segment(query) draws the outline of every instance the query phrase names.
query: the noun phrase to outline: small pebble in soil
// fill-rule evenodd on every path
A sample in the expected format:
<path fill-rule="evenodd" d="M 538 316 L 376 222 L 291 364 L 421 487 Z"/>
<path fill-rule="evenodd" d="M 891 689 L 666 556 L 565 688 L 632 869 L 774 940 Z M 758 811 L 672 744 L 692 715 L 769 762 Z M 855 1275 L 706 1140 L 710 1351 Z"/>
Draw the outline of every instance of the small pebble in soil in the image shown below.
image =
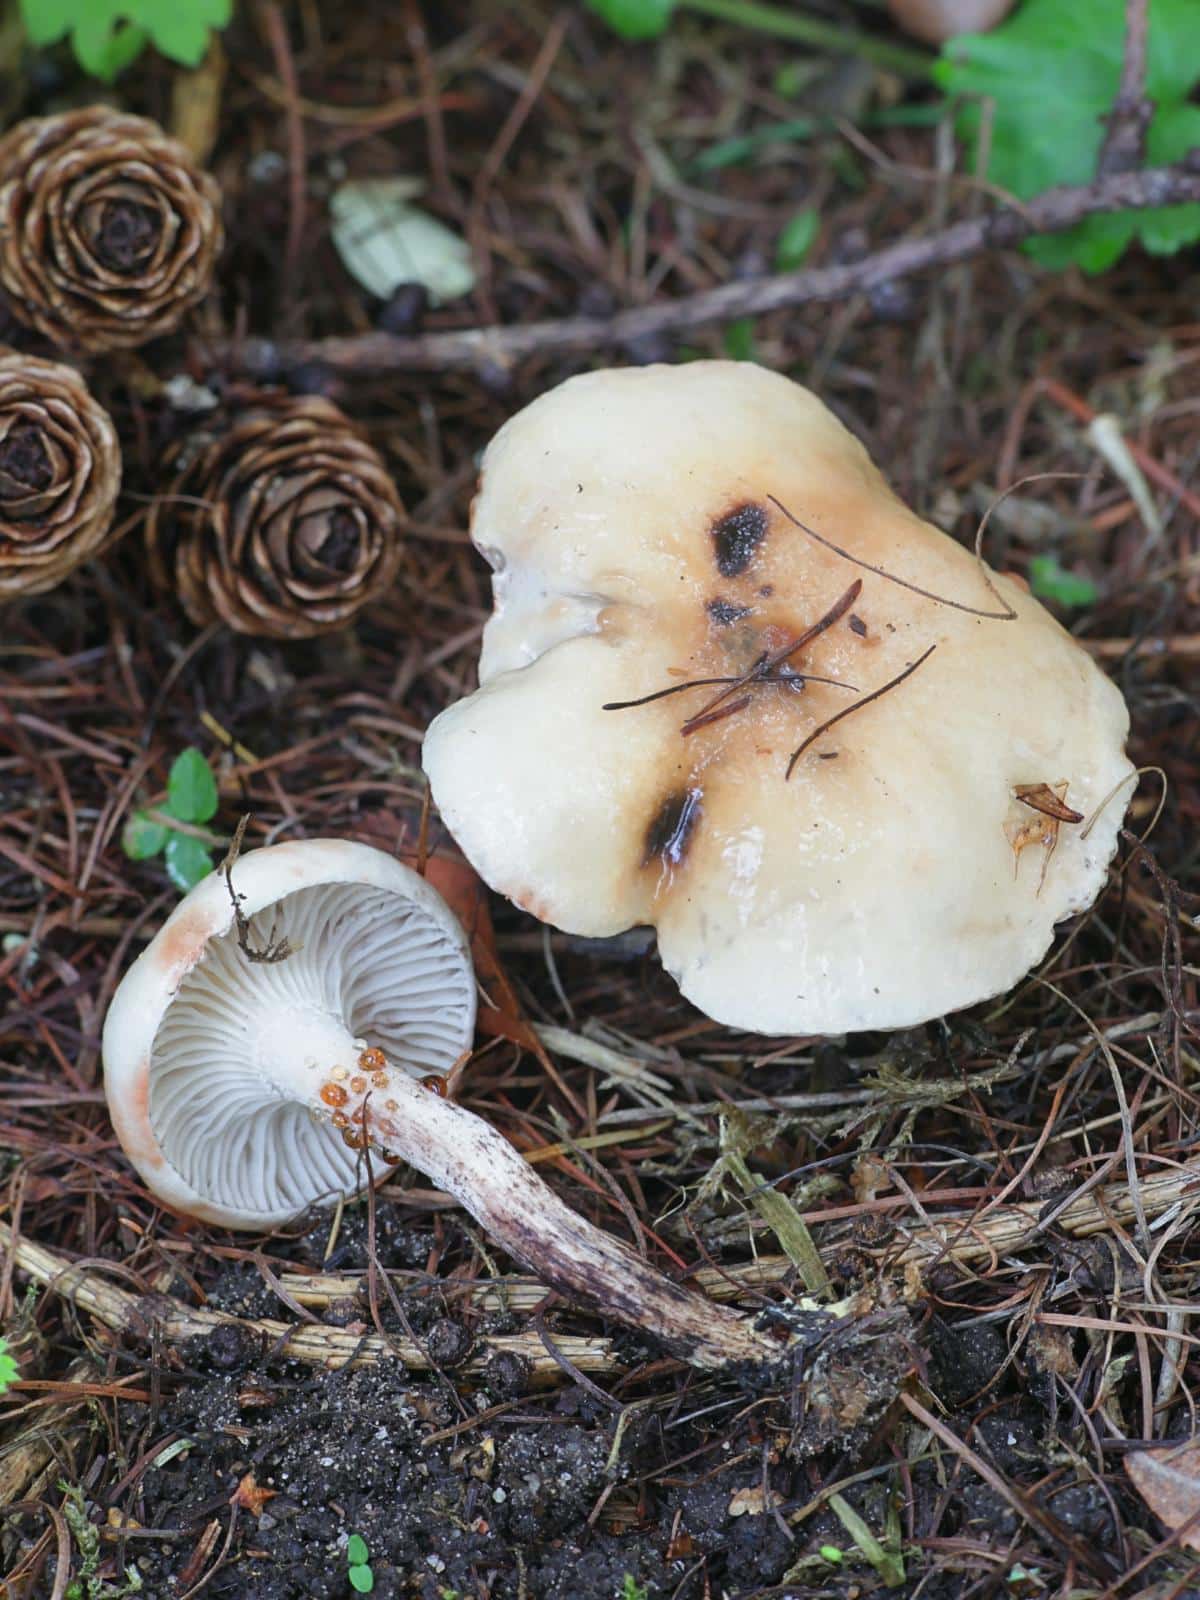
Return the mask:
<path fill-rule="evenodd" d="M 422 1338 L 430 1359 L 442 1368 L 452 1368 L 459 1365 L 467 1359 L 471 1352 L 473 1341 L 469 1330 L 460 1323 L 448 1318 L 439 1318 L 430 1325 Z"/>
<path fill-rule="evenodd" d="M 253 1363 L 260 1353 L 261 1341 L 251 1332 L 234 1324 L 223 1324 L 213 1329 L 206 1342 L 205 1353 L 209 1362 L 217 1370 L 231 1372 L 240 1370 Z"/>
<path fill-rule="evenodd" d="M 484 1369 L 483 1380 L 490 1395 L 497 1401 L 501 1401 L 519 1398 L 528 1387 L 532 1371 L 529 1361 L 517 1353 L 509 1351 L 499 1351 L 490 1357 Z"/>

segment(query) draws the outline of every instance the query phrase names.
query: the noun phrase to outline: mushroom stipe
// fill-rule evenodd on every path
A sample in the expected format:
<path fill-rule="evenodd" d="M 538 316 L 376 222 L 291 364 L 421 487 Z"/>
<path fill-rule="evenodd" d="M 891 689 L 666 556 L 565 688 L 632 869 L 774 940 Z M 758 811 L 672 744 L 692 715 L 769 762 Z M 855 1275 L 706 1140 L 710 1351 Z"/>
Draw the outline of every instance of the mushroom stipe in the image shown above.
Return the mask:
<path fill-rule="evenodd" d="M 702 1368 L 787 1359 L 785 1349 L 746 1318 L 663 1276 L 630 1248 L 569 1209 L 495 1128 L 444 1095 L 445 1082 L 472 1041 L 477 993 L 463 928 L 424 879 L 380 851 L 341 840 L 315 840 L 264 847 L 211 874 L 185 898 L 123 979 L 106 1018 L 103 1043 L 106 1094 L 117 1137 L 148 1187 L 166 1206 L 232 1228 L 269 1229 L 311 1206 L 356 1193 L 364 1176 L 363 1153 L 370 1145 L 389 1163 L 408 1162 L 457 1199 L 509 1254 L 566 1296 L 597 1306 L 604 1315 L 658 1336 L 678 1356 Z M 266 931 L 290 943 L 287 956 L 268 963 L 250 958 Z"/>

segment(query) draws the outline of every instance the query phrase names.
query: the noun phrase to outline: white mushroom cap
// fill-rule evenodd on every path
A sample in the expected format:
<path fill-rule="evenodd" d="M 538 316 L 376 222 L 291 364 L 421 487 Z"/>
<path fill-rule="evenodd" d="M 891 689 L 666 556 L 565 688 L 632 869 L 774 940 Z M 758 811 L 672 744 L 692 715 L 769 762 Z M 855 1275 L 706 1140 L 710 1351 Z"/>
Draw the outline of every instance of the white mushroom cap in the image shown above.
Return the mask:
<path fill-rule="evenodd" d="M 484 634 L 479 691 L 438 716 L 425 739 L 424 762 L 442 818 L 485 881 L 543 920 L 580 935 L 607 936 L 642 922 L 656 924 L 662 958 L 688 998 L 719 1021 L 767 1033 L 827 1033 L 909 1025 L 1005 991 L 1044 955 L 1059 920 L 1088 906 L 1103 886 L 1128 796 L 1127 713 L 1119 692 L 1049 613 L 1016 582 L 983 574 L 972 554 L 902 505 L 852 436 L 809 391 L 750 363 L 707 362 L 584 374 L 511 418 L 487 450 L 472 537 L 494 568 L 495 612 Z M 857 579 L 863 587 L 844 615 L 785 665 L 835 683 L 757 681 L 743 708 L 683 735 L 681 728 L 720 688 L 696 688 L 626 710 L 602 709 L 694 680 L 734 678 L 814 625 Z M 779 506 L 857 559 L 983 613 L 1012 607 L 1016 620 L 991 620 L 919 595 L 834 553 L 792 522 Z M 818 737 L 787 776 L 792 754 L 824 723 L 911 668 L 937 646 L 913 675 Z M 1041 786 L 1094 824 L 1051 823 L 1018 797 Z"/>
<path fill-rule="evenodd" d="M 251 961 L 241 950 L 228 886 L 222 873 L 211 874 L 182 901 L 123 980 L 108 1013 L 102 1042 L 109 1111 L 122 1146 L 149 1187 L 166 1204 L 209 1221 L 236 1227 L 270 1227 L 317 1203 L 355 1192 L 362 1174 L 358 1151 L 344 1143 L 319 1094 L 323 1085 L 354 1075 L 364 1045 L 385 1052 L 389 1064 L 417 1077 L 447 1072 L 474 1037 L 475 983 L 463 929 L 434 889 L 393 858 L 368 846 L 324 838 L 288 843 L 247 853 L 232 870 L 252 950 L 286 938 L 293 952 L 281 961 Z"/>

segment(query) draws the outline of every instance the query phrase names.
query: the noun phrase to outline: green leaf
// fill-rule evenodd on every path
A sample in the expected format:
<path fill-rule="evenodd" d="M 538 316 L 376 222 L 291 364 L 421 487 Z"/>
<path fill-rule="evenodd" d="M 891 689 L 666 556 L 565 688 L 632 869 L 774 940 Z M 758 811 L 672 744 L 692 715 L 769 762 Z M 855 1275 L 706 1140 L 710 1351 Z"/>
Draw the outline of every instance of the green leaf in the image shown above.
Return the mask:
<path fill-rule="evenodd" d="M 1033 593 L 1040 598 L 1052 600 L 1065 607 L 1081 607 L 1093 605 L 1098 597 L 1097 587 L 1089 578 L 1079 576 L 1063 568 L 1054 553 L 1035 555 L 1029 563 L 1029 579 Z"/>
<path fill-rule="evenodd" d="M 659 37 L 665 32 L 675 7 L 676 0 L 587 0 L 588 7 L 599 15 L 622 37 L 632 40 L 643 40 Z"/>
<path fill-rule="evenodd" d="M 133 860 L 144 860 L 154 856 L 164 849 L 168 838 L 168 829 L 161 824 L 153 821 L 142 811 L 137 811 L 128 819 L 122 834 L 122 847 L 127 857 Z"/>
<path fill-rule="evenodd" d="M 776 268 L 780 271 L 793 271 L 802 266 L 816 240 L 819 229 L 819 216 L 815 209 L 806 208 L 791 218 L 781 231 L 776 246 Z"/>
<path fill-rule="evenodd" d="M 347 1560 L 351 1566 L 364 1565 L 369 1561 L 369 1548 L 364 1538 L 356 1533 L 349 1537 L 346 1550 Z"/>
<path fill-rule="evenodd" d="M 934 75 L 952 94 L 969 97 L 958 113 L 957 129 L 977 149 L 982 132 L 990 127 L 988 178 L 1023 200 L 1058 184 L 1085 184 L 1094 178 L 1107 127 L 1106 118 L 1118 89 L 1124 45 L 1125 0 L 1088 0 L 1087 4 L 1063 4 L 1061 0 L 1027 0 L 1006 23 L 987 35 L 966 35 L 947 41 Z M 1146 92 L 1156 109 L 1147 137 L 1147 160 L 1156 164 L 1177 160 L 1200 141 L 1200 108 L 1187 102 L 1200 78 L 1200 7 L 1192 0 L 1153 0 L 1150 11 Z M 1089 218 L 1069 231 L 1026 241 L 1025 251 L 1044 265 L 1058 269 L 1075 262 L 1092 274 L 1111 266 L 1135 238 L 1155 253 L 1168 254 L 1200 238 L 1200 206 L 1191 205 Z M 990 121 L 982 102 L 992 101 Z"/>
<path fill-rule="evenodd" d="M 201 842 L 188 835 L 173 833 L 166 844 L 165 858 L 168 874 L 175 886 L 185 892 L 191 889 L 211 872 L 213 864 L 210 853 Z"/>
<path fill-rule="evenodd" d="M 168 779 L 167 811 L 180 820 L 195 823 L 207 822 L 215 813 L 218 805 L 218 793 L 216 783 L 207 761 L 201 751 L 195 747 L 189 747 L 182 752 L 172 765 Z"/>
<path fill-rule="evenodd" d="M 211 31 L 223 28 L 229 23 L 232 13 L 232 0 L 124 0 L 123 12 L 145 28 L 161 53 L 187 66 L 197 66 L 207 51 Z"/>
<path fill-rule="evenodd" d="M 374 1587 L 374 1579 L 372 1569 L 367 1565 L 360 1564 L 349 1567 L 348 1576 L 352 1588 L 359 1593 L 371 1593 Z"/>
<path fill-rule="evenodd" d="M 20 0 L 20 15 L 30 42 L 36 46 L 52 44 L 66 37 L 75 18 L 78 0 Z"/>
<path fill-rule="evenodd" d="M 127 25 L 116 26 L 110 18 L 99 15 L 80 18 L 73 26 L 72 43 L 77 60 L 87 73 L 104 81 L 109 82 L 142 51 L 147 37 L 142 29 Z"/>
<path fill-rule="evenodd" d="M 724 331 L 723 342 L 726 354 L 731 360 L 750 361 L 755 359 L 755 326 L 753 318 L 745 317 L 728 324 Z"/>
<path fill-rule="evenodd" d="M 4 1394 L 11 1385 L 19 1377 L 19 1370 L 16 1362 L 9 1353 L 6 1340 L 0 1337 L 0 1395 Z"/>
<path fill-rule="evenodd" d="M 21 14 L 30 41 L 36 46 L 52 44 L 70 35 L 77 60 L 87 73 L 108 81 L 130 64 L 150 39 L 164 55 L 189 66 L 196 66 L 205 55 L 212 30 L 226 26 L 232 15 L 232 0 L 20 0 Z"/>

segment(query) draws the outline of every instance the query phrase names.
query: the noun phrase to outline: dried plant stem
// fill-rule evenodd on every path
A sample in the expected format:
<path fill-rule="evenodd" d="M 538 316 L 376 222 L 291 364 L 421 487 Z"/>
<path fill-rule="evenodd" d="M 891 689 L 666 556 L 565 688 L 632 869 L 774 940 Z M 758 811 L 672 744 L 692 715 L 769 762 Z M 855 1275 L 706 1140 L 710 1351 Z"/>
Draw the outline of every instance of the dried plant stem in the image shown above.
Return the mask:
<path fill-rule="evenodd" d="M 239 1327 L 282 1356 L 328 1370 L 397 1359 L 414 1372 L 432 1369 L 428 1354 L 412 1340 L 315 1325 L 292 1325 L 272 1319 L 246 1320 L 227 1313 L 191 1307 L 165 1294 L 137 1295 L 110 1283 L 96 1272 L 15 1234 L 0 1221 L 0 1252 L 11 1252 L 17 1269 L 117 1331 L 146 1341 L 156 1337 L 171 1343 L 207 1337 L 221 1326 Z M 1006 1205 L 978 1220 L 972 1210 L 929 1217 L 927 1196 L 926 1220 L 915 1226 L 903 1223 L 900 1239 L 878 1253 L 893 1268 L 988 1259 L 1024 1248 L 1048 1227 L 1043 1203 Z M 1102 1233 L 1139 1215 L 1156 1218 L 1177 1207 L 1200 1206 L 1200 1161 L 1143 1180 L 1137 1200 L 1126 1185 L 1107 1185 L 1067 1200 L 1050 1224 L 1058 1231 L 1080 1238 Z M 732 1299 L 737 1292 L 776 1286 L 795 1270 L 792 1260 L 780 1254 L 737 1266 L 736 1280 L 716 1269 L 701 1269 L 693 1276 L 693 1287 L 715 1300 Z M 494 1353 L 515 1354 L 528 1361 L 532 1382 L 553 1383 L 563 1374 L 537 1333 L 482 1338 L 463 1372 L 476 1377 Z M 499 1279 L 456 1288 L 476 1309 L 525 1313 L 545 1301 L 546 1287 L 529 1279 Z M 356 1294 L 364 1274 L 308 1275 L 281 1273 L 281 1288 L 299 1304 L 315 1308 Z M 596 1374 L 619 1372 L 624 1366 L 607 1338 L 557 1335 L 556 1348 L 580 1371 Z M 808 1227 L 820 1224 L 820 1213 L 801 1217 Z"/>
<path fill-rule="evenodd" d="M 1046 1230 L 1046 1206 L 1042 1203 L 1004 1205 L 976 1222 L 976 1211 L 965 1210 L 929 1215 L 920 1224 L 899 1223 L 897 1239 L 877 1252 L 883 1261 L 896 1268 L 947 1262 L 970 1262 L 1020 1250 Z M 1100 1234 L 1137 1217 L 1137 1202 L 1126 1185 L 1113 1184 L 1070 1198 L 1051 1225 L 1055 1230 L 1078 1238 Z M 712 1299 L 731 1299 L 739 1288 L 748 1291 L 776 1286 L 796 1269 L 787 1255 L 769 1255 L 739 1265 L 728 1274 L 714 1268 L 700 1268 L 691 1280 L 696 1289 Z M 1142 1206 L 1148 1219 L 1161 1216 L 1179 1204 L 1200 1204 L 1200 1161 L 1147 1179 L 1139 1185 Z M 477 1308 L 519 1313 L 533 1309 L 545 1296 L 545 1287 L 528 1279 L 512 1278 L 458 1285 L 455 1290 Z M 282 1273 L 279 1282 L 299 1304 L 318 1307 L 354 1295 L 364 1274 L 310 1275 Z M 821 1225 L 820 1213 L 799 1213 L 808 1229 Z M 869 1208 L 873 1213 L 887 1215 L 891 1196 Z M 906 1204 L 904 1196 L 895 1196 L 896 1209 Z"/>
<path fill-rule="evenodd" d="M 991 248 L 1011 247 L 1030 236 L 1061 231 L 1092 215 L 1200 201 L 1200 166 L 1186 162 L 1177 165 L 1115 174 L 1088 185 L 1056 188 L 1032 199 L 883 249 L 856 262 L 730 283 L 697 294 L 624 311 L 607 318 L 577 317 L 403 338 L 379 332 L 307 341 L 224 340 L 208 346 L 212 358 L 234 369 L 261 377 L 312 364 L 349 374 L 506 368 L 531 355 L 588 351 L 625 344 L 650 335 L 682 331 L 800 305 L 840 301 L 916 273 L 962 261 Z"/>
<path fill-rule="evenodd" d="M 1137 169 L 1144 161 L 1147 131 L 1154 112 L 1154 103 L 1147 98 L 1145 91 L 1149 17 L 1149 0 L 1127 0 L 1125 37 L 1122 69 L 1117 96 L 1107 116 L 1108 127 L 1097 168 L 1100 177 Z"/>
<path fill-rule="evenodd" d="M 75 1399 L 37 1411 L 31 1422 L 16 1437 L 6 1440 L 0 1450 L 0 1508 L 24 1498 L 38 1498 L 53 1478 L 64 1475 L 64 1461 L 71 1446 L 88 1431 L 89 1419 L 81 1399 Z M 101 1376 L 93 1361 L 81 1357 L 69 1366 L 64 1376 L 64 1386 Z"/>
<path fill-rule="evenodd" d="M 81 1266 L 24 1238 L 16 1239 L 8 1225 L 0 1221 L 0 1252 L 12 1252 L 18 1269 L 111 1328 L 145 1341 L 156 1337 L 172 1343 L 211 1336 L 218 1327 L 237 1327 L 261 1338 L 263 1348 L 308 1365 L 333 1369 L 397 1360 L 413 1371 L 431 1370 L 432 1364 L 426 1352 L 411 1340 L 309 1324 L 296 1326 L 271 1319 L 250 1320 L 203 1308 L 193 1308 L 166 1294 L 137 1295 L 110 1283 L 92 1268 Z M 561 1369 L 536 1334 L 482 1338 L 465 1370 L 478 1376 L 489 1358 L 498 1353 L 516 1354 L 529 1362 L 532 1379 L 545 1382 L 561 1378 Z M 605 1372 L 620 1368 L 608 1339 L 563 1336 L 555 1341 L 562 1354 L 581 1372 Z M 547 1290 L 540 1289 L 538 1297 L 544 1301 Z"/>

